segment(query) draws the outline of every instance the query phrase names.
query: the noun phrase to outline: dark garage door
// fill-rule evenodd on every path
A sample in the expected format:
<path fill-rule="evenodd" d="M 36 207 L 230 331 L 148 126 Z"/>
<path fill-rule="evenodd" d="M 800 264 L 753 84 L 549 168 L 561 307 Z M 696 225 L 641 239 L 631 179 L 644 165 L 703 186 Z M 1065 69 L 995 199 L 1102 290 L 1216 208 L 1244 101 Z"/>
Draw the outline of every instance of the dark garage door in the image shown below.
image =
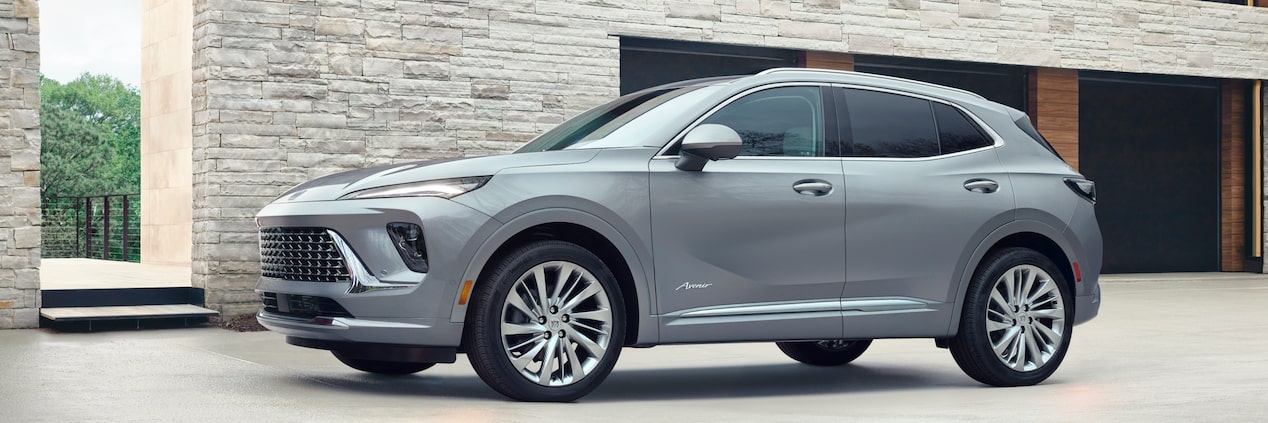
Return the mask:
<path fill-rule="evenodd" d="M 1025 112 L 1027 107 L 1027 68 L 1018 66 L 950 61 L 879 56 L 855 55 L 855 71 L 892 76 L 922 81 L 967 90 L 991 100 Z"/>
<path fill-rule="evenodd" d="M 706 43 L 661 40 L 629 37 L 622 37 L 620 50 L 620 91 L 622 95 L 670 82 L 709 77 L 754 74 L 767 69 L 781 67 L 797 67 L 800 52 L 793 50 L 751 47 Z"/>
<path fill-rule="evenodd" d="M 1093 72 L 1080 72 L 1080 99 L 1079 160 L 1081 172 L 1097 183 L 1099 201 L 1096 207 L 1105 247 L 1103 271 L 1109 273 L 1194 271 L 1219 271 L 1219 86 L 1217 81 L 1198 78 L 1166 77 Z"/>

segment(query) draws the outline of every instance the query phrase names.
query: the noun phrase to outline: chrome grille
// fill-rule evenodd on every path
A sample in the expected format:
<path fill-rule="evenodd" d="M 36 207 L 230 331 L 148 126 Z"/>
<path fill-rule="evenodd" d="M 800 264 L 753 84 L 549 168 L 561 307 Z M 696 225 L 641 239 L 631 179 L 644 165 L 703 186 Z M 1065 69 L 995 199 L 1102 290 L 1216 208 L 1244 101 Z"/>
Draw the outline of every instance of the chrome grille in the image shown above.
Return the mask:
<path fill-rule="evenodd" d="M 325 282 L 342 282 L 350 280 L 345 262 L 327 229 L 307 227 L 269 227 L 260 229 L 261 268 L 263 276 L 296 281 Z"/>

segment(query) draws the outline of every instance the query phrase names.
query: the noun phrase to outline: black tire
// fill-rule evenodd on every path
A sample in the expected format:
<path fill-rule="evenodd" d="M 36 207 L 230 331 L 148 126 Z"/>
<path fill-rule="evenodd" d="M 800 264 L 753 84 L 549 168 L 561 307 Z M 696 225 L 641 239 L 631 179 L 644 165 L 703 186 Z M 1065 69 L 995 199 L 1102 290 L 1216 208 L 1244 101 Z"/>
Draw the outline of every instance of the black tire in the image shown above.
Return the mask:
<path fill-rule="evenodd" d="M 801 363 L 818 366 L 839 366 L 852 362 L 864 353 L 871 344 L 873 340 L 825 340 L 821 341 L 795 342 L 777 342 L 776 344 L 785 355 Z"/>
<path fill-rule="evenodd" d="M 957 335 L 949 340 L 948 346 L 956 362 L 965 373 L 981 383 L 1001 387 L 1034 385 L 1047 379 L 1060 365 L 1070 344 L 1074 318 L 1074 304 L 1070 289 L 1063 275 L 1050 259 L 1036 251 L 1025 248 L 1006 248 L 984 259 L 971 281 L 966 294 Z M 999 299 L 1009 303 L 1007 291 L 999 291 L 998 300 L 992 300 L 992 292 L 1009 285 L 1003 277 L 1013 271 L 1011 278 L 1025 280 L 1029 274 L 1039 275 L 1034 282 L 1040 282 L 1043 275 L 1049 283 L 1037 283 L 1030 287 L 1015 290 L 1029 296 L 1033 294 L 1039 298 L 1033 301 L 1018 300 L 1025 305 L 1020 305 L 1011 313 L 1001 309 Z M 993 344 L 1003 345 L 1004 352 L 997 354 Z M 1035 349 L 1026 348 L 1026 341 L 1034 341 Z M 997 329 L 989 330 L 987 324 L 996 321 Z M 1014 344 L 1007 339 L 1018 339 L 1023 345 Z M 1053 340 L 1050 334 L 1058 334 L 1060 339 Z M 1035 268 L 1042 270 L 1045 275 L 1034 272 Z M 1061 321 L 1045 316 L 1060 316 Z M 1006 360 L 1015 361 L 1011 366 Z"/>
<path fill-rule="evenodd" d="M 354 369 L 370 373 L 383 375 L 400 376 L 417 373 L 432 367 L 436 363 L 403 362 L 399 362 L 372 360 L 362 359 L 351 357 L 338 351 L 331 351 L 334 356 L 341 362 Z"/>
<path fill-rule="evenodd" d="M 608 267 L 594 254 L 575 244 L 558 241 L 539 241 L 515 248 L 492 265 L 480 280 L 468 310 L 466 340 L 468 358 L 479 377 L 497 392 L 515 400 L 563 402 L 572 401 L 592 392 L 608 375 L 618 359 L 625 335 L 624 305 L 620 287 Z M 535 299 L 522 294 L 530 277 L 530 272 L 540 268 L 552 273 L 544 277 L 547 281 L 559 281 L 564 269 L 563 265 L 574 265 L 582 271 L 570 270 L 567 280 L 573 288 L 584 286 L 583 291 L 596 283 L 603 291 L 583 297 L 583 301 L 570 310 L 548 306 L 534 316 L 513 305 L 511 294 L 514 287 L 521 303 L 536 311 L 540 303 L 527 304 Z M 544 328 L 544 332 L 503 335 L 503 320 L 523 317 L 514 324 Z M 607 322 L 580 317 L 570 321 L 567 313 L 582 309 L 591 310 L 587 314 L 606 314 Z M 602 346 L 602 353 L 593 354 L 578 341 L 580 335 L 594 341 L 591 345 Z M 607 331 L 588 331 L 580 325 L 599 326 Z M 511 362 L 518 358 L 529 364 L 518 368 Z M 530 376 L 532 364 L 538 364 L 537 376 Z M 544 378 L 546 385 L 528 378 L 533 377 Z M 565 338 L 552 334 L 568 331 Z M 586 369 L 577 377 L 577 368 Z M 568 294 L 560 294 L 560 298 L 568 299 Z M 544 355 L 553 350 L 560 354 Z M 528 346 L 517 349 L 512 344 Z"/>

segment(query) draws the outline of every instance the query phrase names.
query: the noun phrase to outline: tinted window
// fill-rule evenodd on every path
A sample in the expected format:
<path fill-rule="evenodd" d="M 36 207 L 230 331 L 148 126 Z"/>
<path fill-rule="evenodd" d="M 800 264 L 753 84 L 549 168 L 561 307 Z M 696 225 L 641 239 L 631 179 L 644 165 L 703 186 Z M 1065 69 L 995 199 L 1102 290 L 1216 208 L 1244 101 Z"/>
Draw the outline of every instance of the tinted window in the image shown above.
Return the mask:
<path fill-rule="evenodd" d="M 701 123 L 723 124 L 733 129 L 741 136 L 744 143 L 739 156 L 791 156 L 814 157 L 823 155 L 824 137 L 824 127 L 821 109 L 820 91 L 818 87 L 805 86 L 773 88 L 748 95 L 727 105 Z"/>
<path fill-rule="evenodd" d="M 846 89 L 845 93 L 847 105 L 848 122 L 852 136 L 852 157 L 892 157 L 903 158 L 936 156 L 940 154 L 936 131 L 929 101 L 900 95 L 872 91 Z"/>
<path fill-rule="evenodd" d="M 942 154 L 949 154 L 993 145 L 993 141 L 983 134 L 980 129 L 958 110 L 951 106 L 942 103 L 932 102 L 937 126 L 940 145 Z"/>

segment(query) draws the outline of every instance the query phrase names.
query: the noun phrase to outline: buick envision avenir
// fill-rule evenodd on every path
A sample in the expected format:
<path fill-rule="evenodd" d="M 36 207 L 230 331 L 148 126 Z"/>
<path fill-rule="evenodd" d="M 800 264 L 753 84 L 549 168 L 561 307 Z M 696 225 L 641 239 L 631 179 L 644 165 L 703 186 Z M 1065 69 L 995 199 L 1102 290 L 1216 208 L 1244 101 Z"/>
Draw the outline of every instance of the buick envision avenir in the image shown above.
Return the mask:
<path fill-rule="evenodd" d="M 972 379 L 994 386 L 1039 384 L 1057 369 L 1069 346 L 1073 326 L 1098 314 L 1102 242 L 1094 212 L 1095 185 L 1067 166 L 1021 112 L 961 90 L 884 76 L 808 69 L 772 69 L 753 76 L 693 80 L 643 90 L 589 110 L 534 139 L 513 154 L 404 164 L 347 172 L 314 179 L 285 192 L 259 213 L 262 274 L 257 291 L 265 306 L 257 319 L 295 345 L 327 350 L 351 368 L 379 374 L 412 374 L 465 353 L 478 375 L 497 392 L 522 401 L 570 401 L 591 392 L 607 377 L 623 348 L 669 344 L 772 341 L 790 358 L 810 365 L 831 366 L 852 362 L 877 338 L 933 338 Z"/>

